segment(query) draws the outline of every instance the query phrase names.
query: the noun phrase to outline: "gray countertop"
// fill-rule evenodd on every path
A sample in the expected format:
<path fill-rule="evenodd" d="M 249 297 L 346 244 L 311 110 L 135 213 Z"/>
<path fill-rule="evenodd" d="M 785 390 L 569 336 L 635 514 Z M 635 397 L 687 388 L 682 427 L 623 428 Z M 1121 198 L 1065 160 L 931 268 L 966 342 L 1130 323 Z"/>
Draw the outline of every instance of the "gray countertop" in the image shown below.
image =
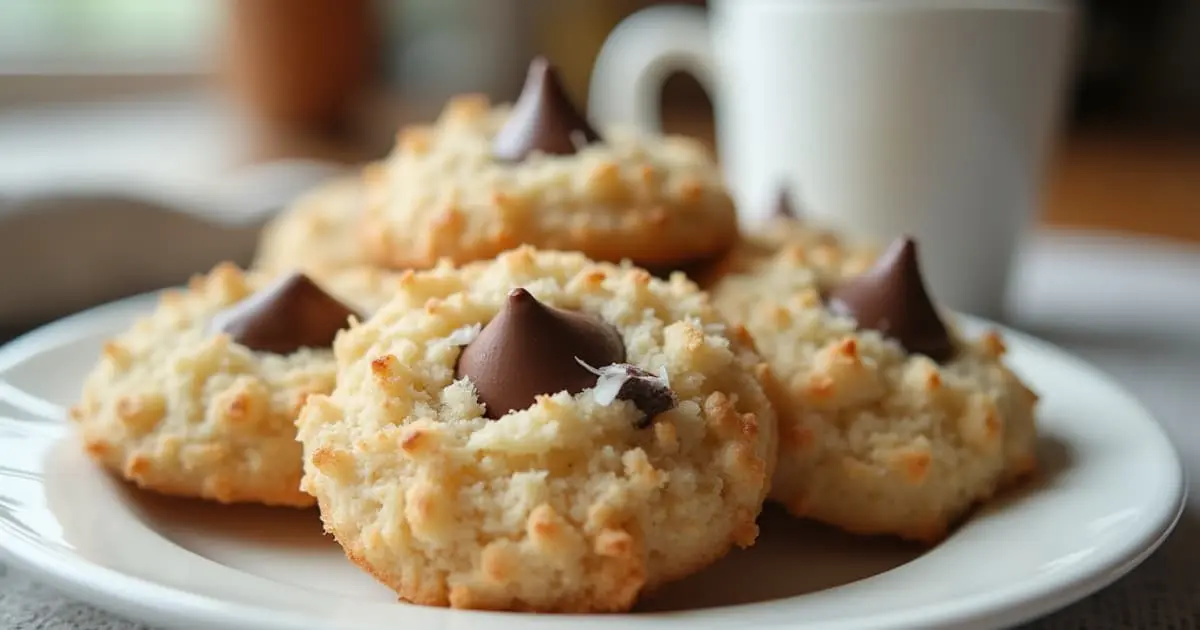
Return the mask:
<path fill-rule="evenodd" d="M 1200 475 L 1200 421 L 1195 417 L 1200 407 L 1200 295 L 1200 250 L 1156 243 L 1062 234 L 1037 237 L 1023 260 L 1014 297 L 1014 315 L 1010 324 L 1056 343 L 1094 363 L 1130 388 L 1166 427 L 1189 466 L 1190 481 L 1195 484 Z M 1194 494 L 1173 536 L 1146 563 L 1108 589 L 1028 626 L 1039 630 L 1096 629 L 1183 630 L 1200 627 L 1200 526 L 1200 500 Z M 64 597 L 0 565 L 0 628 L 19 630 L 130 630 L 144 628 Z"/>

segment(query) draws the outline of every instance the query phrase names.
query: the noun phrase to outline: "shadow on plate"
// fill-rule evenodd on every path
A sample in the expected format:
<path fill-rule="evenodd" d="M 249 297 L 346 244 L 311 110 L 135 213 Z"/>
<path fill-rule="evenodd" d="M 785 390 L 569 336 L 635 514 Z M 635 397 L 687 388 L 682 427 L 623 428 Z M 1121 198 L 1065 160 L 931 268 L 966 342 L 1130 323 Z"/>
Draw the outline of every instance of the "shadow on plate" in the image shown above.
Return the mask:
<path fill-rule="evenodd" d="M 317 508 L 302 509 L 285 507 L 271 507 L 250 504 L 220 505 L 196 499 L 163 496 L 141 491 L 122 482 L 120 487 L 129 504 L 135 505 L 144 518 L 153 522 L 172 538 L 177 534 L 193 531 L 202 531 L 207 538 L 234 539 L 266 548 L 283 549 L 300 552 L 310 549 L 324 549 L 337 550 L 337 543 L 324 533 Z"/>
<path fill-rule="evenodd" d="M 976 509 L 970 518 L 985 517 L 989 514 L 1011 509 L 1026 498 L 1053 487 L 1059 482 L 1063 474 L 1073 468 L 1075 456 L 1068 444 L 1052 435 L 1042 434 L 1039 438 L 1037 447 L 1038 469 L 1031 477 L 1012 489 L 1003 492 L 990 501 Z"/>
<path fill-rule="evenodd" d="M 759 520 L 761 533 L 758 542 L 749 549 L 735 551 L 701 573 L 668 585 L 644 598 L 636 610 L 643 612 L 674 611 L 745 604 L 787 598 L 841 586 L 885 572 L 912 561 L 922 554 L 922 548 L 893 539 L 856 537 L 819 524 L 794 519 L 776 505 L 768 505 Z"/>
<path fill-rule="evenodd" d="M 854 536 L 823 525 L 791 518 L 780 506 L 772 504 L 767 506 L 759 520 L 760 538 L 753 548 L 735 551 L 701 573 L 668 585 L 644 598 L 636 610 L 646 612 L 673 611 L 754 603 L 793 597 L 846 585 L 890 571 L 914 560 L 927 552 L 929 548 L 885 537 Z M 1021 485 L 999 495 L 968 518 L 985 518 L 990 514 L 1015 507 L 1022 499 L 1054 485 L 1062 474 L 1071 468 L 1073 458 L 1068 444 L 1047 434 L 1040 438 L 1038 446 L 1039 469 L 1036 475 Z"/>
<path fill-rule="evenodd" d="M 660 612 L 711 608 L 783 599 L 843 586 L 893 570 L 922 556 L 930 549 L 887 537 L 858 537 L 820 524 L 794 519 L 776 505 L 768 505 L 760 518 L 761 535 L 757 544 L 750 549 L 734 551 L 708 569 L 645 596 L 634 612 Z M 346 573 L 355 578 L 346 594 L 361 593 L 368 579 L 343 560 L 335 542 L 324 534 L 316 509 L 271 508 L 251 505 L 220 506 L 197 500 L 159 496 L 117 483 L 126 500 L 152 528 L 186 548 L 216 560 L 251 560 L 250 556 L 275 557 L 308 557 L 318 563 L 308 567 L 311 571 Z M 1057 479 L 1073 465 L 1070 447 L 1051 436 L 1044 436 L 1039 444 L 1040 469 L 1037 475 L 1021 486 L 1003 494 L 970 516 L 975 520 L 1003 510 L 1014 509 L 1021 500 L 1057 483 Z M 285 575 L 263 575 L 288 582 Z"/>

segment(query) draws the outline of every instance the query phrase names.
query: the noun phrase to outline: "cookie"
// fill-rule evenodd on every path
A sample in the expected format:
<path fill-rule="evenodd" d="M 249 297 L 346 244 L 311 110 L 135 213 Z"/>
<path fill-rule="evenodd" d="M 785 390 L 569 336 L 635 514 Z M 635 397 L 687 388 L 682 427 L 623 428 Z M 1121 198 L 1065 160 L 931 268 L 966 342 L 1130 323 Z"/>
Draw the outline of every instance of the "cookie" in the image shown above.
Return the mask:
<path fill-rule="evenodd" d="M 532 65 L 525 88 L 515 105 L 494 107 L 478 96 L 453 98 L 434 124 L 407 128 L 399 134 L 396 147 L 369 181 L 361 234 L 367 255 L 378 265 L 396 268 L 424 268 L 443 257 L 458 263 L 487 259 L 524 243 L 544 249 L 579 251 L 596 260 L 615 262 L 627 259 L 660 275 L 717 257 L 731 247 L 737 236 L 736 212 L 713 159 L 702 145 L 691 139 L 642 135 L 618 128 L 596 133 L 567 99 L 553 69 L 540 59 Z"/>
<path fill-rule="evenodd" d="M 304 489 L 319 499 L 322 518 L 349 558 L 412 603 L 461 608 L 563 612 L 616 611 L 629 609 L 640 593 L 703 568 L 735 546 L 752 545 L 773 464 L 776 430 L 774 413 L 760 382 L 768 374 L 744 333 L 726 327 L 703 293 L 680 274 L 665 282 L 633 266 L 591 262 L 581 255 L 521 247 L 490 262 L 407 275 L 399 297 L 337 339 L 338 385 L 330 396 L 311 396 L 297 424 L 305 453 Z"/>
<path fill-rule="evenodd" d="M 778 256 L 787 256 L 793 263 L 808 267 L 819 273 L 825 281 L 830 282 L 865 271 L 879 254 L 879 249 L 875 244 L 864 239 L 855 239 L 824 226 L 807 217 L 793 202 L 790 190 L 786 187 L 780 187 L 771 213 L 763 220 L 743 232 L 734 247 L 717 263 L 699 271 L 693 278 L 708 289 L 723 276 L 730 274 L 752 274 L 761 266 L 768 265 Z"/>
<path fill-rule="evenodd" d="M 104 346 L 102 357 L 86 379 L 81 400 L 70 412 L 90 456 L 143 489 L 173 495 L 204 498 L 224 503 L 246 502 L 293 506 L 311 506 L 313 499 L 300 491 L 301 449 L 295 441 L 294 421 L 307 396 L 332 391 L 336 370 L 331 345 L 333 334 L 346 325 L 350 316 L 379 305 L 388 296 L 389 274 L 353 271 L 328 280 L 328 293 L 299 273 L 275 278 L 259 273 L 246 274 L 231 264 L 221 264 L 205 275 L 195 277 L 186 289 L 165 292 L 155 310 Z"/>
<path fill-rule="evenodd" d="M 364 202 L 362 174 L 352 174 L 330 179 L 296 199 L 292 204 L 269 222 L 262 230 L 252 268 L 269 273 L 280 273 L 302 271 L 315 278 L 324 278 L 344 270 L 367 266 L 368 262 L 358 238 L 358 222 Z"/>
<path fill-rule="evenodd" d="M 972 506 L 1035 469 L 1035 396 L 1003 362 L 1004 344 L 996 331 L 969 340 L 945 322 L 946 315 L 933 306 L 921 280 L 914 241 L 902 239 L 890 246 L 868 272 L 829 285 L 814 267 L 783 254 L 749 274 L 725 276 L 713 289 L 715 305 L 733 321 L 748 328 L 779 383 L 774 396 L 780 416 L 779 461 L 772 484 L 772 497 L 795 515 L 822 521 L 854 533 L 892 535 L 923 542 L 939 541 Z"/>

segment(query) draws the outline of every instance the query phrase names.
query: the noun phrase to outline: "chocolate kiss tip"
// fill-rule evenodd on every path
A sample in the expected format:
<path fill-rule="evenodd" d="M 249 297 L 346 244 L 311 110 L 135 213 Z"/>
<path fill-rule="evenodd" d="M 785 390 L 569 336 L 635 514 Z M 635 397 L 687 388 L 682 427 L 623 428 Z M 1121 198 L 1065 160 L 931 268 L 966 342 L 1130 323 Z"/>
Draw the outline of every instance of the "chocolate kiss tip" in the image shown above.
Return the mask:
<path fill-rule="evenodd" d="M 917 242 L 912 236 L 905 234 L 895 238 L 879 256 L 870 270 L 859 277 L 863 277 L 883 274 L 894 277 L 915 280 L 921 290 L 922 294 L 926 294 L 920 269 Z"/>
<path fill-rule="evenodd" d="M 791 201 L 789 188 L 785 185 L 780 187 L 777 195 L 775 209 L 775 216 L 779 218 L 796 219 L 800 218 Z"/>
<path fill-rule="evenodd" d="M 906 235 L 894 240 L 878 259 L 871 269 L 832 291 L 829 298 L 830 309 L 853 317 L 861 328 L 878 330 L 899 342 L 908 352 L 924 354 L 937 361 L 944 361 L 953 355 L 953 344 L 948 332 L 927 292 L 920 270 L 916 240 Z"/>
<path fill-rule="evenodd" d="M 357 314 L 326 292 L 303 273 L 296 272 L 282 277 L 260 291 L 217 314 L 212 321 L 213 329 L 230 335 L 233 341 L 252 350 L 287 355 L 305 347 L 329 348 L 339 331 L 347 326 L 349 317 Z"/>
<path fill-rule="evenodd" d="M 577 363 L 576 357 L 596 367 L 622 362 L 624 358 L 624 344 L 619 334 L 612 326 L 592 315 L 560 309 L 543 304 L 524 288 L 512 290 L 500 311 L 462 351 L 455 369 L 456 378 L 468 378 L 473 384 L 488 418 L 498 419 L 512 410 L 524 409 L 533 404 L 537 396 L 565 391 L 574 394 L 596 384 L 596 376 Z"/>
<path fill-rule="evenodd" d="M 540 56 L 532 60 L 520 95 L 508 120 L 493 139 L 492 151 L 495 158 L 502 161 L 519 161 L 534 152 L 558 155 L 572 155 L 580 149 L 578 145 L 600 141 L 600 137 L 569 99 L 554 66 L 544 57 Z"/>
<path fill-rule="evenodd" d="M 527 81 L 537 80 L 541 82 L 552 81 L 557 81 L 556 72 L 554 68 L 546 57 L 540 55 L 533 58 L 530 64 L 527 74 Z"/>

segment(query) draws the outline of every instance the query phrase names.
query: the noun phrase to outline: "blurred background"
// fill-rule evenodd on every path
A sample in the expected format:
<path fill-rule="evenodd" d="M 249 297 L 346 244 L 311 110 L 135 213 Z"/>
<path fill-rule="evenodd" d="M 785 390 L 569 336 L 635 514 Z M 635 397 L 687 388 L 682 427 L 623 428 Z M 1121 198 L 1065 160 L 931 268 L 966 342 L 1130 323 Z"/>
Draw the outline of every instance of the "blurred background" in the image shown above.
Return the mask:
<path fill-rule="evenodd" d="M 484 91 L 498 101 L 516 97 L 529 59 L 541 52 L 558 64 L 577 103 L 584 104 L 591 65 L 608 32 L 624 17 L 655 2 L 644 0 L 334 0 L 3 0 L 0 4 L 0 230 L 19 242 L 0 245 L 1 289 L 18 281 L 2 271 L 20 268 L 22 309 L 0 317 L 0 329 L 8 334 L 70 309 L 161 285 L 163 274 L 179 276 L 208 267 L 217 257 L 247 252 L 262 218 L 326 171 L 384 156 L 399 125 L 433 117 L 449 95 Z M 1080 3 L 1084 23 L 1067 122 L 1048 179 L 1042 223 L 1161 237 L 1183 243 L 1200 243 L 1200 3 L 1193 0 L 1094 0 Z M 669 80 L 663 92 L 666 130 L 712 140 L 713 126 L 709 100 L 693 79 L 680 75 Z M 219 229 L 193 224 L 155 228 L 150 207 L 158 202 L 218 217 Z M 56 215 L 116 204 L 122 219 L 51 221 Z M 138 240 L 159 245 L 152 260 L 132 255 L 128 220 L 139 226 Z M 33 271 L 27 261 L 53 240 L 55 256 Z M 101 276 L 120 279 L 122 289 L 101 289 Z"/>

